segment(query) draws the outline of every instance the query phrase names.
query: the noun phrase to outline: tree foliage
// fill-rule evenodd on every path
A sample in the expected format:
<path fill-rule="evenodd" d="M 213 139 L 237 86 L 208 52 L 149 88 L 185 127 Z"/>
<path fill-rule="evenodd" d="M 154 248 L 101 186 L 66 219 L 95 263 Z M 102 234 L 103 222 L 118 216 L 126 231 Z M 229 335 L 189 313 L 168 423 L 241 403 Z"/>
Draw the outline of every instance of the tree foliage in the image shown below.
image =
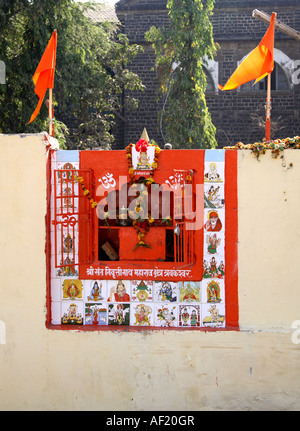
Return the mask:
<path fill-rule="evenodd" d="M 145 35 L 147 41 L 151 42 L 156 54 L 156 65 L 160 87 L 160 96 L 167 102 L 164 114 L 164 124 L 166 139 L 176 148 L 213 148 L 217 146 L 215 138 L 215 128 L 211 120 L 210 114 L 206 105 L 205 93 L 206 85 L 206 77 L 203 68 L 206 59 L 212 59 L 217 49 L 213 39 L 213 30 L 209 19 L 213 12 L 214 0 L 168 0 L 167 5 L 171 25 L 166 29 L 165 27 L 160 28 L 152 27 Z"/>
<path fill-rule="evenodd" d="M 0 133 L 32 133 L 48 129 L 47 121 L 48 113 L 45 104 L 34 122 L 28 125 L 28 121 L 37 104 L 38 99 L 34 92 L 33 75 L 54 29 L 57 30 L 58 38 L 55 79 L 53 93 L 57 136 L 69 148 L 89 148 L 97 146 L 109 146 L 114 140 L 111 130 L 115 122 L 115 113 L 121 111 L 123 104 L 135 108 L 138 101 L 124 93 L 124 89 L 143 91 L 143 85 L 138 76 L 129 70 L 129 64 L 142 49 L 139 45 L 130 45 L 127 37 L 119 33 L 117 26 L 107 22 L 95 23 L 85 15 L 86 10 L 97 6 L 92 2 L 79 4 L 72 0 L 0 0 L 1 9 L 0 16 L 0 59 L 6 64 L 6 84 L 0 87 Z"/>

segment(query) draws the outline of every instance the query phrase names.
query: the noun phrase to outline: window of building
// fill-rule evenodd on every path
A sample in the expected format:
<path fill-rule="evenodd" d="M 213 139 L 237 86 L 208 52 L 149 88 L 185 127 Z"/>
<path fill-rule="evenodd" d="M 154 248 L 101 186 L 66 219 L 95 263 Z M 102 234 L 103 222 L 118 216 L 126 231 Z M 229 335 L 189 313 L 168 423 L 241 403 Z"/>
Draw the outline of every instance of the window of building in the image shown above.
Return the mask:
<path fill-rule="evenodd" d="M 203 68 L 206 78 L 207 83 L 206 92 L 215 92 L 215 87 L 212 76 L 211 75 L 205 67 L 203 67 Z"/>
<path fill-rule="evenodd" d="M 271 91 L 289 91 L 289 84 L 288 79 L 285 72 L 281 66 L 275 62 L 273 71 L 271 74 Z M 266 77 L 254 85 L 255 81 L 249 82 L 245 84 L 240 87 L 241 91 L 251 91 L 256 92 L 263 91 L 267 91 L 267 77 Z"/>

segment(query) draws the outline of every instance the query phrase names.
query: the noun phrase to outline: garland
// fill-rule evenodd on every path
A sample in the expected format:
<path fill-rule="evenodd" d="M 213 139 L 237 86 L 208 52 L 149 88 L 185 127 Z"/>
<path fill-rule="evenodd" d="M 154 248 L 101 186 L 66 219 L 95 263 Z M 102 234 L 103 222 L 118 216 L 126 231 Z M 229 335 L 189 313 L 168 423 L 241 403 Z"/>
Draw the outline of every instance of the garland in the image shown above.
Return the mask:
<path fill-rule="evenodd" d="M 300 136 L 295 136 L 294 138 L 290 138 L 278 139 L 269 141 L 263 140 L 262 142 L 258 142 L 251 144 L 243 144 L 242 142 L 238 142 L 235 146 L 224 147 L 224 149 L 237 149 L 239 150 L 250 149 L 258 159 L 261 154 L 265 154 L 267 150 L 271 150 L 271 154 L 273 158 L 277 158 L 284 149 L 300 149 Z"/>
<path fill-rule="evenodd" d="M 136 213 L 138 213 L 139 217 L 133 220 L 133 226 L 137 234 L 138 241 L 133 250 L 135 250 L 139 247 L 152 248 L 144 240 L 151 227 L 156 221 L 150 217 L 149 218 L 148 210 L 145 206 L 145 198 L 148 193 L 150 186 L 155 182 L 153 178 L 153 172 L 157 169 L 158 165 L 159 154 L 161 150 L 157 144 L 153 141 L 148 142 L 142 138 L 135 144 L 135 149 L 139 152 L 146 152 L 149 145 L 155 147 L 154 160 L 151 165 L 151 174 L 143 182 L 147 189 L 142 192 L 142 197 L 137 190 L 136 197 L 136 205 L 135 210 L 128 214 L 133 218 L 136 217 Z M 129 186 L 133 186 L 139 181 L 135 179 L 135 171 L 132 162 L 132 148 L 134 144 L 130 143 L 126 148 L 126 156 L 128 163 L 128 172 L 130 179 Z M 74 174 L 74 179 L 80 184 L 84 194 L 88 199 L 93 209 L 97 206 L 97 202 L 92 197 L 89 190 L 85 187 L 83 178 Z M 168 216 L 160 222 L 168 225 L 171 223 L 171 217 Z M 105 220 L 105 222 L 109 228 L 108 219 L 108 214 Z M 191 177 L 186 179 L 188 180 L 192 178 Z"/>
<path fill-rule="evenodd" d="M 88 199 L 90 203 L 92 208 L 95 208 L 97 205 L 97 203 L 92 197 L 89 190 L 85 187 L 83 178 L 78 176 L 75 173 L 74 177 L 75 181 L 79 182 L 83 191 L 84 197 L 85 195 Z"/>
<path fill-rule="evenodd" d="M 135 145 L 135 149 L 139 152 L 143 151 L 143 152 L 147 151 L 148 146 L 154 146 L 155 148 L 155 153 L 154 160 L 151 166 L 152 172 L 151 176 L 146 180 L 145 179 L 145 184 L 146 186 L 151 185 L 154 181 L 152 177 L 153 172 L 157 169 L 158 164 L 158 160 L 159 154 L 161 150 L 157 144 L 153 141 L 150 141 L 150 143 L 143 139 L 140 139 Z M 132 147 L 134 147 L 134 144 L 130 143 L 126 148 L 126 156 L 128 163 L 128 172 L 130 179 L 131 177 L 132 182 L 134 182 L 134 175 L 135 171 L 132 164 Z"/>
<path fill-rule="evenodd" d="M 137 191 L 136 198 L 136 206 L 134 211 L 128 215 L 135 216 L 137 212 L 139 215 L 139 217 L 133 221 L 133 226 L 136 231 L 138 237 L 138 241 L 135 246 L 133 250 L 135 250 L 139 247 L 152 248 L 144 240 L 152 225 L 154 224 L 155 220 L 149 217 L 148 210 L 144 205 L 145 201 L 144 196 L 148 195 L 148 190 L 154 182 L 153 175 L 154 171 L 157 169 L 158 165 L 159 154 L 161 150 L 158 145 L 156 145 L 154 141 L 150 141 L 150 143 L 143 139 L 140 139 L 135 145 L 136 151 L 141 152 L 146 152 L 149 145 L 150 146 L 155 146 L 155 151 L 154 160 L 151 166 L 151 176 L 142 181 L 147 188 L 147 190 L 142 191 L 142 197 Z M 130 143 L 126 148 L 126 156 L 128 163 L 128 172 L 130 179 L 130 185 L 133 186 L 138 182 L 135 179 L 135 171 L 133 167 L 132 160 L 132 149 L 134 144 Z M 169 216 L 167 219 L 163 220 L 163 222 L 170 223 L 171 219 Z"/>

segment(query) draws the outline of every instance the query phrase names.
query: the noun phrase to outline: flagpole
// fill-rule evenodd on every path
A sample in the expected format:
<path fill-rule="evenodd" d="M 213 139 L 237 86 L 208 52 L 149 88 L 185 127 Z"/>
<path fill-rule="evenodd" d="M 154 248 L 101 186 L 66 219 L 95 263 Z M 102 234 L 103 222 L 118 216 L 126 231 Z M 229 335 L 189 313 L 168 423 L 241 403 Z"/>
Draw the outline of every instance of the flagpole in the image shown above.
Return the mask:
<path fill-rule="evenodd" d="M 53 118 L 52 99 L 52 88 L 49 88 L 49 135 L 52 136 L 54 135 L 53 130 L 54 127 L 53 122 Z"/>
<path fill-rule="evenodd" d="M 271 139 L 271 108 L 272 110 L 271 103 L 271 73 L 269 73 L 267 77 L 267 90 L 266 109 L 265 129 L 265 139 L 268 141 L 272 140 Z"/>

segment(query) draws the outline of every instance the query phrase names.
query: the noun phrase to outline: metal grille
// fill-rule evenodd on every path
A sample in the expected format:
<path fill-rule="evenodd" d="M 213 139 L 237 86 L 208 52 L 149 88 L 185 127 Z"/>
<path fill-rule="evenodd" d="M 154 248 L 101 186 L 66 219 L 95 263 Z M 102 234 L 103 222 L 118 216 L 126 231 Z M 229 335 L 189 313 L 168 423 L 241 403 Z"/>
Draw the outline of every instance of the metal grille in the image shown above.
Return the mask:
<path fill-rule="evenodd" d="M 175 225 L 174 234 L 174 258 L 176 263 L 181 263 L 183 268 L 184 267 L 193 265 L 195 261 L 194 252 L 194 231 L 187 229 L 187 220 L 191 220 L 193 216 L 194 193 L 193 188 L 193 171 L 189 170 L 182 170 L 178 171 L 174 171 L 181 174 L 183 178 L 183 182 L 179 188 L 178 186 L 174 193 L 174 210 L 173 212 Z M 187 182 L 187 177 L 191 180 Z"/>
<path fill-rule="evenodd" d="M 58 170 L 54 170 L 54 218 L 53 222 L 54 227 L 55 259 L 55 268 L 61 268 L 65 275 L 76 275 L 75 265 L 82 263 L 90 263 L 92 260 L 92 232 L 91 207 L 89 202 L 85 195 L 81 184 L 84 184 L 85 188 L 90 191 L 92 186 L 92 170 L 87 170 L 62 169 Z M 81 246 L 79 254 L 79 237 L 82 227 L 86 237 L 83 248 Z M 82 183 L 77 182 L 78 177 L 82 178 Z"/>

